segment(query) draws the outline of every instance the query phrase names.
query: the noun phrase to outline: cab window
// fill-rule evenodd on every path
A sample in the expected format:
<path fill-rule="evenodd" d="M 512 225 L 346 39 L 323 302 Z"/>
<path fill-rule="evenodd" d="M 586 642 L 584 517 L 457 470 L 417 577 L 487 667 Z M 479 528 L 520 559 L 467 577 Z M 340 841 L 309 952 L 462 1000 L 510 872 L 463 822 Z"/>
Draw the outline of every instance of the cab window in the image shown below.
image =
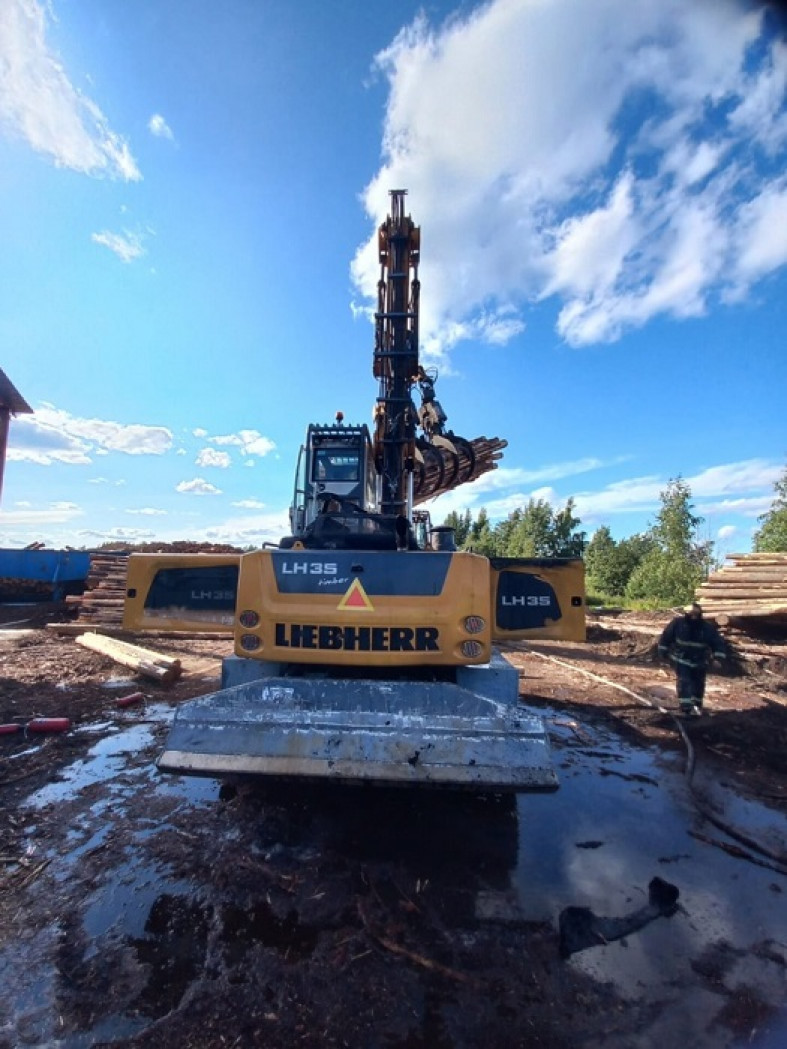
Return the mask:
<path fill-rule="evenodd" d="M 360 477 L 360 457 L 358 452 L 349 452 L 345 449 L 339 450 L 332 450 L 328 448 L 317 448 L 315 452 L 313 464 L 313 481 L 356 482 Z"/>

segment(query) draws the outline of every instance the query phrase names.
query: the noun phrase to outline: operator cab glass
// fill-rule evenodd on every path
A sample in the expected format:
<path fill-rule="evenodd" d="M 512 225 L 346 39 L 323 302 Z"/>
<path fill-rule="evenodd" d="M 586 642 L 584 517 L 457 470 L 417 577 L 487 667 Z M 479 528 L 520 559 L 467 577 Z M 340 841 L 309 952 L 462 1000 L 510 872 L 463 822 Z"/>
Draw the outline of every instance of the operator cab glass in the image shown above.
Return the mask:
<path fill-rule="evenodd" d="M 360 451 L 344 449 L 332 449 L 328 447 L 321 447 L 314 450 L 312 480 L 318 482 L 356 482 L 360 480 L 361 467 L 360 458 Z"/>

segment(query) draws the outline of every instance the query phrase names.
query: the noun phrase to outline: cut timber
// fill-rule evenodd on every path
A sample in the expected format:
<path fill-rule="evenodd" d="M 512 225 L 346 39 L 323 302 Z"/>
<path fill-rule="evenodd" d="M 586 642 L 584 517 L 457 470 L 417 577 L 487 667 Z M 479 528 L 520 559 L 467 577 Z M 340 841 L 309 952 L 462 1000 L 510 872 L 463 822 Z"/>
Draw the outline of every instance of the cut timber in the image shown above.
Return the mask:
<path fill-rule="evenodd" d="M 77 644 L 102 654 L 140 674 L 164 684 L 171 684 L 180 676 L 182 668 L 179 660 L 164 656 L 156 652 L 96 633 L 87 633 L 75 639 Z"/>
<path fill-rule="evenodd" d="M 712 574 L 704 584 L 697 589 L 695 597 L 702 605 L 707 615 L 716 618 L 722 626 L 733 620 L 750 620 L 767 621 L 778 627 L 787 616 L 787 553 L 728 554 L 728 563 Z"/>

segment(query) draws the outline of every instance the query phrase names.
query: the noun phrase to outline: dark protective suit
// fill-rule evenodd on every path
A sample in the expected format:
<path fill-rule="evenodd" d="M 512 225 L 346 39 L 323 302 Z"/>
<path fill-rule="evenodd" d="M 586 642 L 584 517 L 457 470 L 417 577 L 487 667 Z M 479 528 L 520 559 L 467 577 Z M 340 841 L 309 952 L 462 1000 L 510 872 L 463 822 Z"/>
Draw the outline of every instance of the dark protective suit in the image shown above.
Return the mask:
<path fill-rule="evenodd" d="M 723 660 L 727 655 L 725 643 L 714 625 L 705 621 L 701 616 L 691 616 L 687 614 L 675 618 L 663 631 L 658 646 L 659 655 L 672 661 L 675 666 L 677 678 L 677 695 L 682 707 L 701 707 L 704 696 L 707 667 L 711 656 Z"/>

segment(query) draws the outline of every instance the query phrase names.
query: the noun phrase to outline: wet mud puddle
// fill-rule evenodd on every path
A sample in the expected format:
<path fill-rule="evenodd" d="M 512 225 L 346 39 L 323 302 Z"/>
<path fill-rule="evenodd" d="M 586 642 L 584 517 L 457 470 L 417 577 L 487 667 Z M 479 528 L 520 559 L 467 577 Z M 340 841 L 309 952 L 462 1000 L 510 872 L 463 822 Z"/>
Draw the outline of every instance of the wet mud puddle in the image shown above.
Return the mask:
<path fill-rule="evenodd" d="M 528 1022 L 554 1034 L 553 1044 L 624 1047 L 682 1044 L 697 1046 L 782 1046 L 787 940 L 786 877 L 718 848 L 722 833 L 701 818 L 683 776 L 683 753 L 638 748 L 598 724 L 569 729 L 547 710 L 562 787 L 555 795 L 522 795 L 513 801 L 342 788 L 265 788 L 159 776 L 154 766 L 168 712 L 163 708 L 104 737 L 58 780 L 27 798 L 29 853 L 41 862 L 38 876 L 21 886 L 0 946 L 0 1046 L 203 1045 L 266 1040 L 268 1044 L 441 1045 L 522 1044 Z M 559 957 L 558 918 L 566 908 L 588 908 L 594 915 L 617 919 L 643 908 L 654 876 L 678 889 L 677 908 L 625 936 Z M 697 772 L 697 781 L 709 804 L 770 844 L 785 841 L 785 818 Z M 323 1040 L 310 1042 L 298 1025 L 310 1016 Z"/>

